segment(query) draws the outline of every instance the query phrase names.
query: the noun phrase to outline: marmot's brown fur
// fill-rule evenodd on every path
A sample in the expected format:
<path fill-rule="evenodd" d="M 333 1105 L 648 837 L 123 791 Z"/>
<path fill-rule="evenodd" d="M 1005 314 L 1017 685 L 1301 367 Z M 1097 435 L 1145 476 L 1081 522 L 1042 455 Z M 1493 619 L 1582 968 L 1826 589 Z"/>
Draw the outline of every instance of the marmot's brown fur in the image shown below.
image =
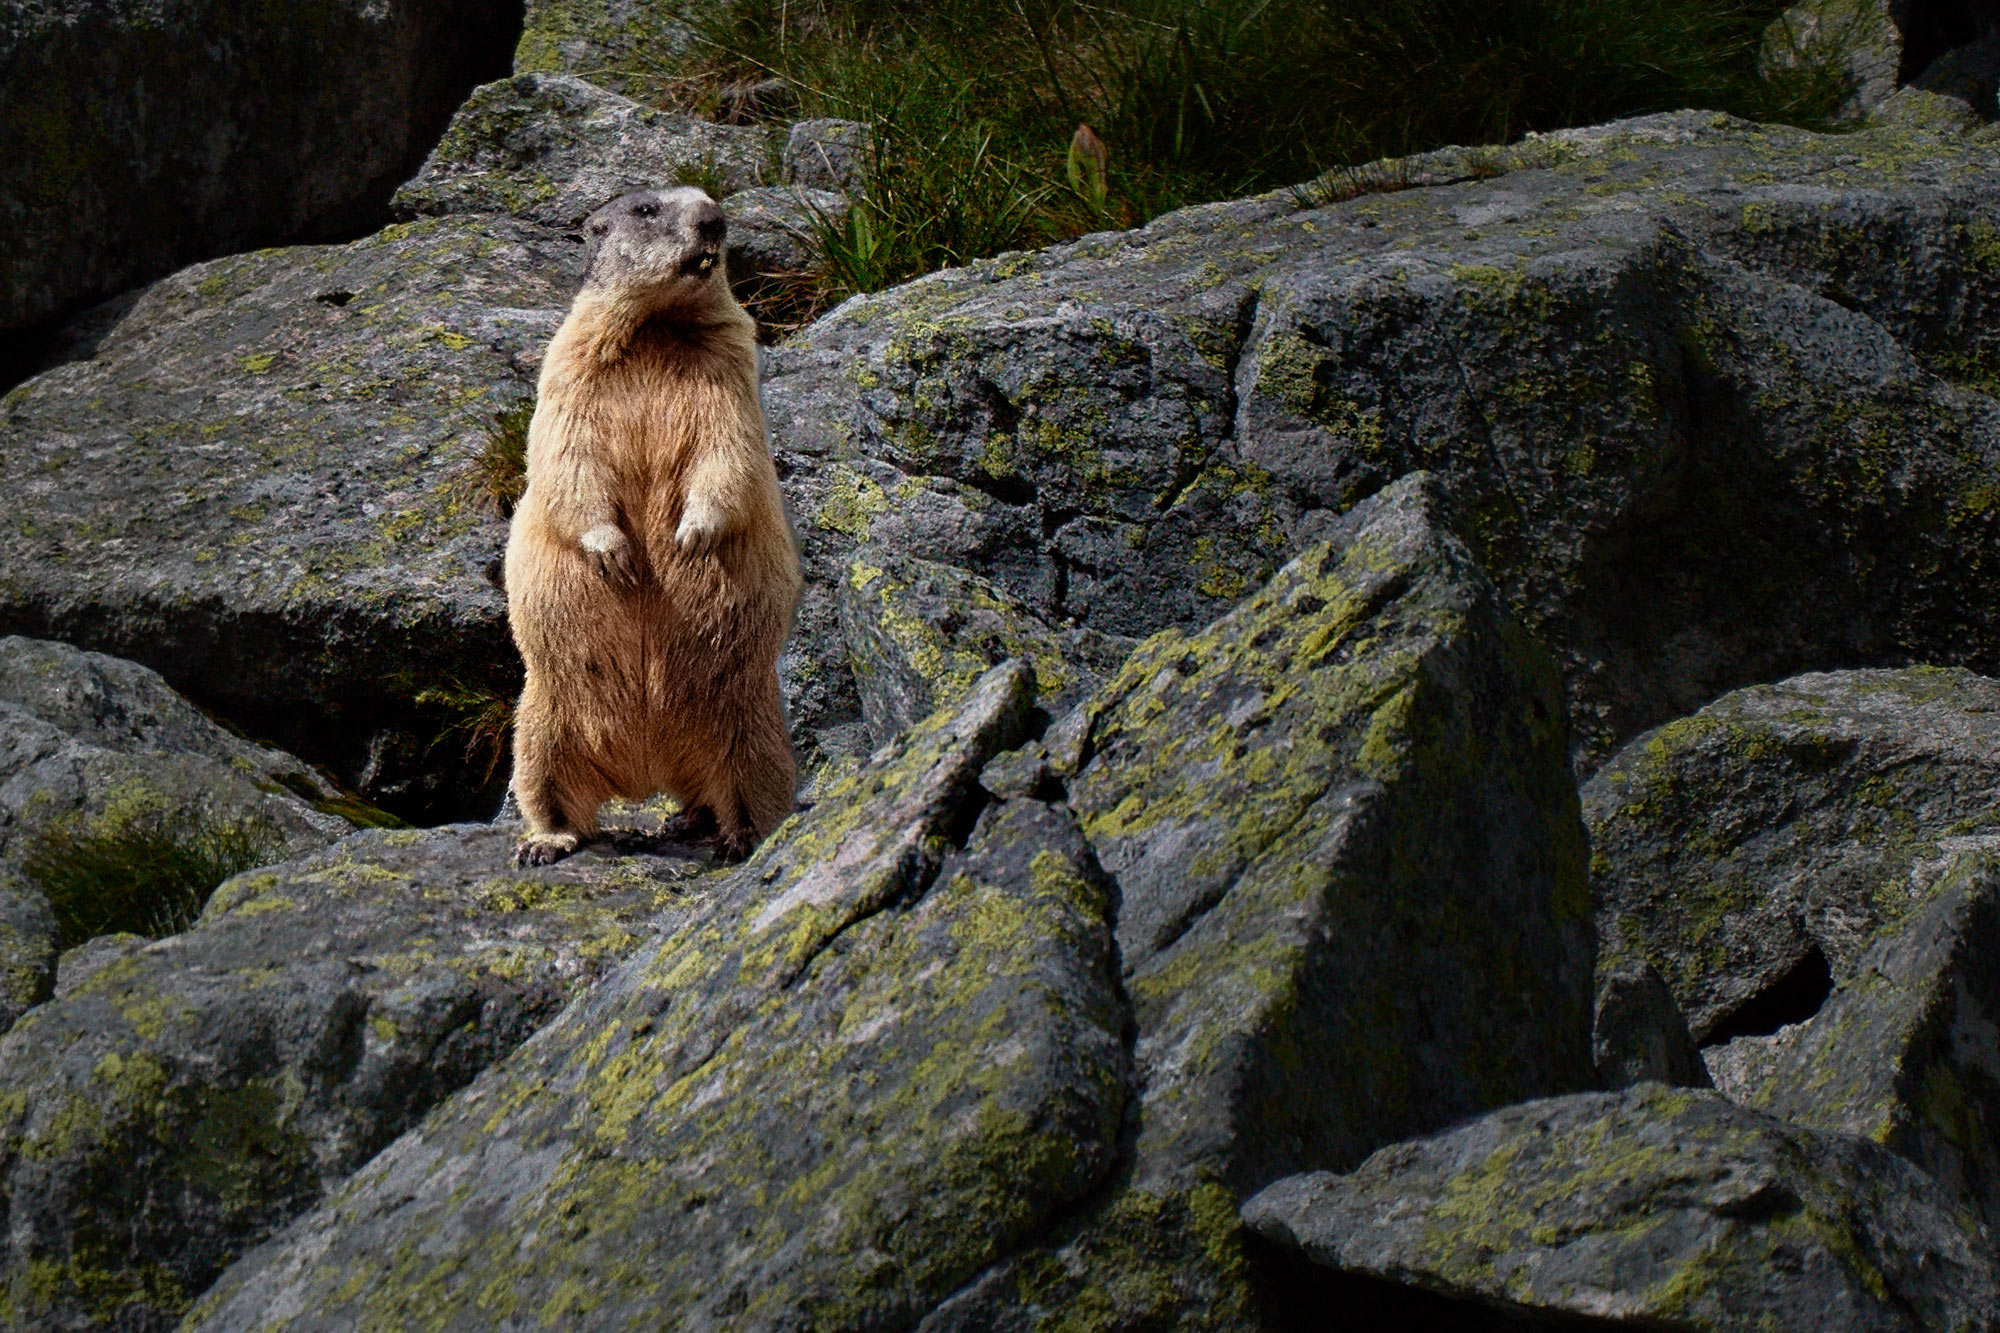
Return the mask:
<path fill-rule="evenodd" d="M 585 284 L 547 352 L 529 435 L 526 490 L 514 515 L 506 562 L 510 623 L 527 671 L 516 719 L 514 790 L 528 825 L 515 862 L 540 865 L 566 856 L 597 831 L 597 809 L 610 796 L 642 799 L 664 790 L 682 803 L 681 835 L 714 835 L 720 855 L 739 859 L 795 807 L 795 771 L 774 666 L 791 624 L 800 582 L 797 550 L 784 512 L 759 404 L 753 323 L 730 293 L 721 256 L 725 222 L 718 206 L 697 188 L 626 194 L 589 218 Z"/>

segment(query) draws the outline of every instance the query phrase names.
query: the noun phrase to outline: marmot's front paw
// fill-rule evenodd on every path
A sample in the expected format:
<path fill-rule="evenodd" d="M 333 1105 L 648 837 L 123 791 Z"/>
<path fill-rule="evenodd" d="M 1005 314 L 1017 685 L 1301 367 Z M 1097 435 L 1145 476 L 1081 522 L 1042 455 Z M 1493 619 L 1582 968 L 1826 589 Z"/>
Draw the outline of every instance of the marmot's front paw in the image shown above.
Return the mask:
<path fill-rule="evenodd" d="M 518 843 L 513 855 L 513 864 L 517 867 L 539 866 L 552 864 L 574 853 L 580 844 L 578 836 L 572 833 L 538 833 L 526 836 Z"/>
<path fill-rule="evenodd" d="M 619 528 L 609 523 L 591 528 L 581 535 L 580 544 L 596 573 L 613 587 L 626 588 L 636 582 L 636 573 L 633 565 L 629 540 Z"/>
<path fill-rule="evenodd" d="M 708 501 L 697 499 L 689 502 L 675 534 L 675 541 L 684 553 L 692 555 L 706 554 L 718 544 L 724 532 L 725 520 L 722 510 Z"/>

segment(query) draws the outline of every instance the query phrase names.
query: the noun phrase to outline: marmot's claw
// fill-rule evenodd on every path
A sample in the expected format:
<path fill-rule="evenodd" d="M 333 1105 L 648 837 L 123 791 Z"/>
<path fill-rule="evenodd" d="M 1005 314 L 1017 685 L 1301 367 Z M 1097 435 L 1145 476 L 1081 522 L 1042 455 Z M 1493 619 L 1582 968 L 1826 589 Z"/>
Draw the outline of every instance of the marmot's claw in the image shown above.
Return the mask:
<path fill-rule="evenodd" d="M 675 541 L 684 553 L 697 556 L 707 554 L 716 548 L 720 541 L 722 524 L 720 517 L 712 508 L 705 505 L 691 506 L 684 515 L 675 532 Z"/>
<path fill-rule="evenodd" d="M 549 865 L 561 860 L 577 850 L 579 839 L 573 834 L 530 834 L 518 843 L 511 860 L 516 868 Z"/>
<path fill-rule="evenodd" d="M 630 544 L 624 533 L 614 525 L 606 524 L 592 528 L 581 535 L 580 544 L 596 573 L 608 583 L 621 589 L 636 583 L 636 574 L 632 562 Z"/>

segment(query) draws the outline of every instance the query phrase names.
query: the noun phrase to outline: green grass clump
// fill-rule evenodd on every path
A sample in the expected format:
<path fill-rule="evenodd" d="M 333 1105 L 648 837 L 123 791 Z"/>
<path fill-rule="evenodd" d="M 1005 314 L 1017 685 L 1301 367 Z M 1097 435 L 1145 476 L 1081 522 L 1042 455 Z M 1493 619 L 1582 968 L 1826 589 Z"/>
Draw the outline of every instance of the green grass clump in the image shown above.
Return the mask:
<path fill-rule="evenodd" d="M 1537 132 L 1651 111 L 1696 107 L 1816 125 L 1832 114 L 1844 89 L 1832 74 L 1804 66 L 1761 78 L 1756 57 L 1764 30 L 1784 6 L 1781 0 L 1393 0 L 1374 5 L 1305 0 L 965 0 L 945 7 L 907 0 L 679 0 L 678 18 L 697 35 L 697 57 L 638 55 L 626 78 L 661 103 L 712 115 L 729 88 L 776 73 L 798 90 L 803 115 L 862 119 L 876 128 L 872 181 L 845 218 L 820 227 L 831 296 L 882 287 L 943 265 L 1145 220 L 1177 206 L 1292 185 L 1335 169 L 1451 144 L 1500 144 Z"/>
<path fill-rule="evenodd" d="M 486 428 L 481 450 L 474 462 L 471 477 L 473 488 L 504 517 L 509 517 L 525 491 L 529 428 L 534 412 L 534 403 L 530 401 L 511 406 L 495 413 Z"/>
<path fill-rule="evenodd" d="M 446 720 L 434 743 L 455 737 L 463 740 L 465 758 L 469 764 L 485 763 L 481 783 L 490 781 L 508 752 L 508 740 L 514 720 L 515 698 L 486 687 L 452 678 L 420 687 L 414 694 L 415 702 L 439 712 Z"/>
<path fill-rule="evenodd" d="M 22 867 L 47 894 L 59 928 L 61 947 L 68 948 L 101 935 L 127 932 L 157 938 L 185 931 L 198 917 L 214 889 L 231 876 L 284 857 L 284 839 L 272 825 L 257 819 L 236 822 L 187 818 L 184 812 L 155 811 L 103 827 L 86 827 L 81 818 L 59 821 L 39 834 Z"/>

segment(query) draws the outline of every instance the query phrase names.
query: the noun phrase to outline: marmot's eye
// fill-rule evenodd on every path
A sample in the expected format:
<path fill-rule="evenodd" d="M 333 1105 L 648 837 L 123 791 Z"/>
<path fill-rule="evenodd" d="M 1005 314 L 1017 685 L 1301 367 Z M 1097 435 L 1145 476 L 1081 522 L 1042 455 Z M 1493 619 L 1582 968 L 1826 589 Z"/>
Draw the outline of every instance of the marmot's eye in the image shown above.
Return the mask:
<path fill-rule="evenodd" d="M 636 216 L 644 218 L 649 218 L 657 215 L 658 209 L 656 205 L 648 203 L 635 206 L 633 211 Z"/>
<path fill-rule="evenodd" d="M 599 222 L 591 225 L 589 229 L 592 235 L 601 237 L 609 233 L 609 224 L 605 222 Z"/>

